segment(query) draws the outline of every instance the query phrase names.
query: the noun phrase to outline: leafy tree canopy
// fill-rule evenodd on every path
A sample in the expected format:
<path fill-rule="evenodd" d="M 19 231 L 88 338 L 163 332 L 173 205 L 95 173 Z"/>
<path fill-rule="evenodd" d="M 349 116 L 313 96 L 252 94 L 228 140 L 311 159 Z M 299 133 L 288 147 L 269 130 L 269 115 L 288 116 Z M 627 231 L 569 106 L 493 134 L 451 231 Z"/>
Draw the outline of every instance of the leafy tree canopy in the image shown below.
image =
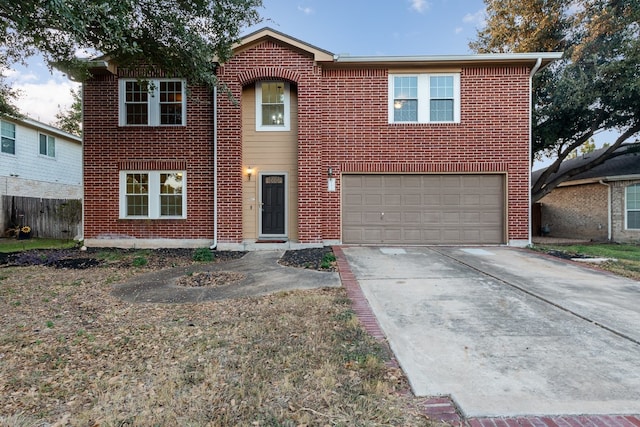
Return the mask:
<path fill-rule="evenodd" d="M 22 0 L 0 2 L 0 72 L 39 51 L 48 63 L 70 71 L 76 76 L 87 76 L 86 64 L 77 58 L 76 53 L 81 49 L 87 49 L 117 58 L 119 64 L 125 66 L 141 62 L 154 64 L 170 74 L 211 85 L 217 84 L 212 67 L 213 58 L 224 62 L 231 54 L 231 48 L 244 27 L 257 23 L 260 19 L 257 9 L 262 4 L 260 0 L 85 0 Z M 0 80 L 0 114 L 16 113 L 10 102 L 17 96 Z"/>
<path fill-rule="evenodd" d="M 82 136 L 82 89 L 80 88 L 71 91 L 73 102 L 69 108 L 65 111 L 60 110 L 55 114 L 56 120 L 54 126 L 67 132 L 78 136 Z"/>
<path fill-rule="evenodd" d="M 478 32 L 478 39 L 469 45 L 478 52 L 510 52 L 564 50 L 565 54 L 563 59 L 537 75 L 534 81 L 534 101 L 533 156 L 548 155 L 556 159 L 532 186 L 532 200 L 536 202 L 563 181 L 600 164 L 616 154 L 616 149 L 622 144 L 632 142 L 640 130 L 640 2 L 624 0 L 485 0 L 487 7 L 487 26 Z M 588 164 L 557 174 L 560 163 L 576 149 L 586 143 L 596 134 L 606 130 L 615 130 L 620 135 L 603 153 Z"/>

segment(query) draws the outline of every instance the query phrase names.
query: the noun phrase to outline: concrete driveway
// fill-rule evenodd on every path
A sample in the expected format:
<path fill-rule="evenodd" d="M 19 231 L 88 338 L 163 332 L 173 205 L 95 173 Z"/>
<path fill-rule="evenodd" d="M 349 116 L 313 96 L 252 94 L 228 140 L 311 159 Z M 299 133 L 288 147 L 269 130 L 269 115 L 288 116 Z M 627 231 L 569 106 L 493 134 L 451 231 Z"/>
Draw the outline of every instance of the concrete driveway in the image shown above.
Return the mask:
<path fill-rule="evenodd" d="M 640 414 L 640 283 L 523 250 L 501 247 L 465 248 L 421 247 L 342 247 L 347 259 L 416 395 L 420 396 L 451 395 L 467 417 L 533 415 L 595 414 Z"/>

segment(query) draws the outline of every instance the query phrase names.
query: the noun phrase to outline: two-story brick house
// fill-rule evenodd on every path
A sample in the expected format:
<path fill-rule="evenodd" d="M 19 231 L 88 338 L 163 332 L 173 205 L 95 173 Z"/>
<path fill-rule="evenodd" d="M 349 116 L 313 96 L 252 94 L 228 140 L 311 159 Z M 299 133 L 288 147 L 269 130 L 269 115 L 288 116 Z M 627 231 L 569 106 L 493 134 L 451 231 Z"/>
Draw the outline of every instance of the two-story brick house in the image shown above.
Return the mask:
<path fill-rule="evenodd" d="M 362 57 L 338 56 L 268 28 L 246 36 L 235 48 L 233 58 L 217 67 L 217 74 L 226 91 L 191 85 L 185 81 L 139 70 L 124 70 L 107 61 L 94 63 L 93 78 L 84 84 L 84 123 L 85 243 L 89 246 L 149 247 L 210 246 L 229 249 L 335 244 L 502 244 L 523 245 L 529 243 L 530 89 L 532 75 L 560 54 L 522 54 L 414 57 Z M 143 87 L 137 77 L 149 78 L 150 88 Z"/>

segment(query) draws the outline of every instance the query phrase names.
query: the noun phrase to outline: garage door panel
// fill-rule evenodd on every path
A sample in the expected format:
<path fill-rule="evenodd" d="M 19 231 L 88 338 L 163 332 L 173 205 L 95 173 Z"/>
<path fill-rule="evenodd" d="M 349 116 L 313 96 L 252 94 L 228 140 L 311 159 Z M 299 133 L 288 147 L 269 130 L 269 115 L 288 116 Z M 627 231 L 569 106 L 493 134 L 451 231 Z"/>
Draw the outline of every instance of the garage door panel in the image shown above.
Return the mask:
<path fill-rule="evenodd" d="M 342 176 L 343 202 L 343 242 L 348 243 L 445 244 L 504 243 L 504 175 L 393 175 L 346 175 Z"/>

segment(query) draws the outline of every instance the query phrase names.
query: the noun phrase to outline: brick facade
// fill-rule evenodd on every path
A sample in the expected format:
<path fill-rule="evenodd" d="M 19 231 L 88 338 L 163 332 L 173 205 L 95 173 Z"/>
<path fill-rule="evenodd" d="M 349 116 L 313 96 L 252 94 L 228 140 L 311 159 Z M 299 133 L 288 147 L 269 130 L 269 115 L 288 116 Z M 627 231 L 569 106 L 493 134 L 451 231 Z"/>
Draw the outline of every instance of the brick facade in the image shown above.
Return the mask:
<path fill-rule="evenodd" d="M 454 124 L 388 124 L 388 75 L 395 70 L 391 65 L 340 65 L 315 61 L 312 54 L 277 39 L 268 38 L 237 50 L 236 55 L 218 69 L 218 76 L 229 92 L 217 95 L 217 169 L 218 243 L 230 245 L 242 243 L 242 139 L 241 120 L 243 87 L 261 80 L 286 80 L 296 89 L 298 105 L 298 232 L 300 244 L 314 244 L 341 239 L 340 173 L 361 173 L 501 173 L 506 175 L 506 241 L 529 241 L 529 74 L 533 65 L 485 62 L 456 64 L 461 76 L 461 122 Z M 187 127 L 118 127 L 118 75 L 95 77 L 85 85 L 85 238 L 98 240 L 108 238 L 163 239 L 214 239 L 213 149 L 214 133 L 212 94 L 207 88 L 190 87 Z M 170 160 L 185 163 L 188 176 L 188 218 L 184 220 L 118 220 L 118 173 L 124 161 L 138 161 L 155 168 Z M 337 180 L 336 192 L 327 192 L 327 172 L 330 167 Z M 439 71 L 438 65 L 422 64 L 419 72 Z"/>
<path fill-rule="evenodd" d="M 603 241 L 608 239 L 608 187 L 598 183 L 591 183 L 582 185 L 559 187 L 539 201 L 542 205 L 542 215 L 541 224 L 550 226 L 550 236 L 555 237 L 585 239 L 597 241 Z"/>
<path fill-rule="evenodd" d="M 640 179 L 632 180 L 608 181 L 604 183 L 596 182 L 558 187 L 542 199 L 542 224 L 549 224 L 552 237 L 585 239 L 596 241 L 604 241 L 609 240 L 620 243 L 640 243 L 640 230 L 627 229 L 625 220 L 626 212 L 626 188 L 631 185 L 640 183 Z"/>

